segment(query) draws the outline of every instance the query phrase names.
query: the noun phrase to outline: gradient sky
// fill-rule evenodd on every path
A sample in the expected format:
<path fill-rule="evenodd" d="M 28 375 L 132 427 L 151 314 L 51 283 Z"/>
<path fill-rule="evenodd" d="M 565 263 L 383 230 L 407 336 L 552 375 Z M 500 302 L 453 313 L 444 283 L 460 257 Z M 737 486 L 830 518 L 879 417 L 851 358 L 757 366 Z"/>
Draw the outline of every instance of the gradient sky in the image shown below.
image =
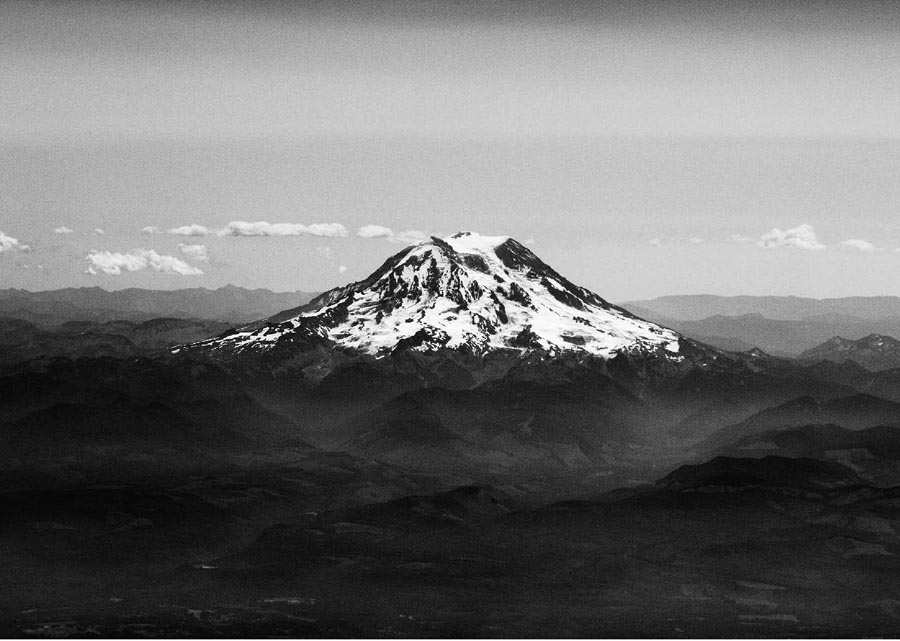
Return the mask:
<path fill-rule="evenodd" d="M 0 286 L 38 289 L 87 285 L 165 288 L 234 284 L 282 290 L 320 290 L 363 277 L 419 233 L 444 235 L 463 229 L 518 237 L 568 277 L 615 301 L 682 293 L 840 295 L 900 294 L 900 38 L 900 14 L 895 3 L 746 3 L 725 10 L 714 2 L 553 3 L 351 3 L 6 3 L 0 10 Z M 201 237 L 166 232 L 189 224 L 207 228 Z M 356 235 L 367 225 L 391 228 L 370 239 Z M 288 223 L 282 226 L 227 226 L 231 221 Z"/>

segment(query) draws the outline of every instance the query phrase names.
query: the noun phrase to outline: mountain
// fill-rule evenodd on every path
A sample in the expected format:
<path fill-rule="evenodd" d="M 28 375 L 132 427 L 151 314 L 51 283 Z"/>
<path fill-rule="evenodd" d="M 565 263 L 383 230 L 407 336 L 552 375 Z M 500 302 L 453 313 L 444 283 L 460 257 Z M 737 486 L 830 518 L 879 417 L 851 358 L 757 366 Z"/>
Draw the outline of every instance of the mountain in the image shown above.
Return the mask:
<path fill-rule="evenodd" d="M 106 322 L 112 320 L 124 320 L 140 322 L 163 317 L 223 321 L 233 324 L 245 323 L 290 307 L 301 305 L 309 301 L 315 294 L 303 292 L 278 293 L 263 289 L 246 289 L 229 285 L 218 289 L 197 288 L 174 290 L 148 290 L 132 288 L 109 292 L 99 287 L 65 289 L 35 292 L 16 289 L 0 290 L 0 316 L 26 320 L 44 327 L 53 326 L 72 321 Z"/>
<path fill-rule="evenodd" d="M 855 362 L 872 371 L 878 371 L 900 367 L 900 341 L 890 336 L 878 334 L 871 334 L 857 340 L 850 340 L 837 336 L 814 348 L 807 350 L 800 354 L 799 360 L 812 362 L 825 361 L 840 363 L 850 360 Z"/>
<path fill-rule="evenodd" d="M 420 470 L 462 472 L 482 480 L 489 474 L 526 476 L 601 470 L 608 474 L 649 474 L 675 463 L 684 450 L 722 427 L 805 394 L 825 399 L 853 394 L 857 389 L 842 383 L 818 380 L 794 364 L 755 350 L 735 355 L 685 339 L 670 329 L 641 319 L 567 280 L 514 239 L 459 233 L 443 239 L 431 238 L 398 252 L 364 280 L 326 292 L 309 303 L 206 340 L 171 349 L 174 361 L 211 361 L 241 380 L 254 395 L 298 422 L 298 437 L 316 446 Z"/>
<path fill-rule="evenodd" d="M 396 253 L 366 279 L 326 292 L 307 304 L 213 338 L 171 349 L 171 358 L 188 363 L 210 361 L 230 372 L 260 397 L 298 421 L 299 437 L 318 447 L 339 449 L 364 457 L 417 469 L 463 471 L 467 474 L 543 474 L 550 470 L 581 470 L 598 466 L 621 468 L 672 460 L 674 450 L 660 451 L 660 424 L 724 401 L 740 404 L 753 395 L 753 411 L 807 392 L 805 386 L 760 374 L 762 356 L 729 354 L 684 339 L 675 332 L 636 317 L 565 278 L 515 239 L 461 232 L 443 239 L 433 237 Z M 730 422 L 752 413 L 741 409 Z"/>
<path fill-rule="evenodd" d="M 294 356 L 298 351 L 337 348 L 346 352 L 378 358 L 409 351 L 418 352 L 454 351 L 479 357 L 494 352 L 521 354 L 536 351 L 547 354 L 571 353 L 609 358 L 621 353 L 650 353 L 675 361 L 682 359 L 679 334 L 658 325 L 642 320 L 585 289 L 572 284 L 517 241 L 507 237 L 489 237 L 463 231 L 443 239 L 432 237 L 393 255 L 367 279 L 326 292 L 303 307 L 207 341 L 184 347 L 183 352 L 229 358 L 243 354 Z"/>

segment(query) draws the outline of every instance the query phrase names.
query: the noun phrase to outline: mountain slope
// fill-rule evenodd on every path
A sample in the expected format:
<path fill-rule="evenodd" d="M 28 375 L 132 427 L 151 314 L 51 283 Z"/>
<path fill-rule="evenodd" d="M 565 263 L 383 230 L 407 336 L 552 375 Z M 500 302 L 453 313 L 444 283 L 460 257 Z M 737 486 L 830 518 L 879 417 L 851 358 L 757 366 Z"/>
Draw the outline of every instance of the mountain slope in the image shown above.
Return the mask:
<path fill-rule="evenodd" d="M 221 356 L 336 347 L 352 353 L 381 357 L 406 351 L 427 352 L 451 350 L 477 355 L 499 351 L 525 352 L 535 350 L 551 353 L 572 352 L 605 358 L 628 352 L 655 353 L 679 361 L 679 334 L 638 318 L 565 279 L 520 243 L 508 237 L 490 237 L 464 232 L 442 239 L 432 238 L 412 246 L 391 257 L 367 279 L 325 293 L 287 319 L 282 313 L 263 324 L 251 325 L 221 337 L 184 347 L 181 351 Z"/>

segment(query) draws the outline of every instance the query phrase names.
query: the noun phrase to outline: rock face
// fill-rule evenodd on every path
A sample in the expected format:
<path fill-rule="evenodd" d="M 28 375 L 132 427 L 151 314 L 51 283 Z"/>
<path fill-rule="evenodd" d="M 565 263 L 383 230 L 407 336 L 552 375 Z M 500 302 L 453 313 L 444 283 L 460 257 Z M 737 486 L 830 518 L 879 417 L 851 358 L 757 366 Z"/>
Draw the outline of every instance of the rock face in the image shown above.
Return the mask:
<path fill-rule="evenodd" d="M 322 294 L 307 305 L 206 341 L 184 346 L 174 351 L 222 356 L 279 351 L 296 352 L 320 347 L 333 348 L 377 358 L 408 351 L 424 353 L 451 350 L 478 356 L 494 351 L 560 353 L 567 352 L 608 359 L 620 354 L 654 354 L 674 362 L 682 359 L 679 334 L 639 318 L 565 279 L 522 244 L 508 237 L 489 237 L 463 231 L 443 239 L 432 238 L 413 245 L 394 255 L 366 279 Z"/>

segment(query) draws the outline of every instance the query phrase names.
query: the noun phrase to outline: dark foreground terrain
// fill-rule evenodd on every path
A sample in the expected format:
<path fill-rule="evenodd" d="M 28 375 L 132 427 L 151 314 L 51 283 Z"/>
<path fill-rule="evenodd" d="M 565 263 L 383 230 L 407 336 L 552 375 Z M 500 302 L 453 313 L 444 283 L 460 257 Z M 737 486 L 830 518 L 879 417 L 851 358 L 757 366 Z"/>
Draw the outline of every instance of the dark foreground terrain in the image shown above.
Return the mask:
<path fill-rule="evenodd" d="M 295 450 L 249 474 L 234 472 L 164 484 L 128 484 L 5 493 L 0 500 L 5 577 L 0 590 L 0 634 L 16 636 L 198 636 L 460 637 L 597 636 L 895 636 L 900 624 L 900 488 L 877 488 L 840 463 L 803 459 L 715 459 L 702 465 L 681 467 L 655 484 L 609 493 L 592 500 L 530 504 L 529 493 L 548 489 L 538 485 L 440 487 L 453 481 L 414 476 L 380 464 L 363 465 L 347 456 Z"/>
<path fill-rule="evenodd" d="M 239 379 L 213 364 L 145 359 L 56 359 L 31 360 L 0 379 L 0 541 L 5 579 L 0 584 L 0 635 L 23 637 L 447 637 L 894 636 L 900 627 L 900 407 L 896 393 L 870 396 L 872 375 L 852 367 L 824 368 L 824 381 L 777 361 L 708 377 L 686 377 L 639 397 L 618 381 L 594 371 L 527 369 L 530 378 L 511 377 L 467 391 L 427 387 L 405 391 L 378 373 L 352 366 L 304 393 L 291 380 Z M 879 373 L 883 390 L 895 390 L 896 373 Z"/>
<path fill-rule="evenodd" d="M 5 324 L 0 358 L 0 637 L 893 637 L 900 633 L 900 368 L 891 364 L 895 345 L 884 337 L 841 343 L 822 360 L 787 360 L 756 350 L 729 353 L 682 337 L 678 362 L 637 350 L 608 360 L 500 349 L 481 357 L 461 350 L 418 351 L 400 343 L 388 358 L 374 359 L 338 349 L 314 333 L 290 335 L 270 351 L 184 353 L 163 348 L 232 325 L 221 319 L 115 320 L 102 315 L 42 328 L 18 318 Z M 861 354 L 882 359 L 868 368 L 849 357 Z"/>

